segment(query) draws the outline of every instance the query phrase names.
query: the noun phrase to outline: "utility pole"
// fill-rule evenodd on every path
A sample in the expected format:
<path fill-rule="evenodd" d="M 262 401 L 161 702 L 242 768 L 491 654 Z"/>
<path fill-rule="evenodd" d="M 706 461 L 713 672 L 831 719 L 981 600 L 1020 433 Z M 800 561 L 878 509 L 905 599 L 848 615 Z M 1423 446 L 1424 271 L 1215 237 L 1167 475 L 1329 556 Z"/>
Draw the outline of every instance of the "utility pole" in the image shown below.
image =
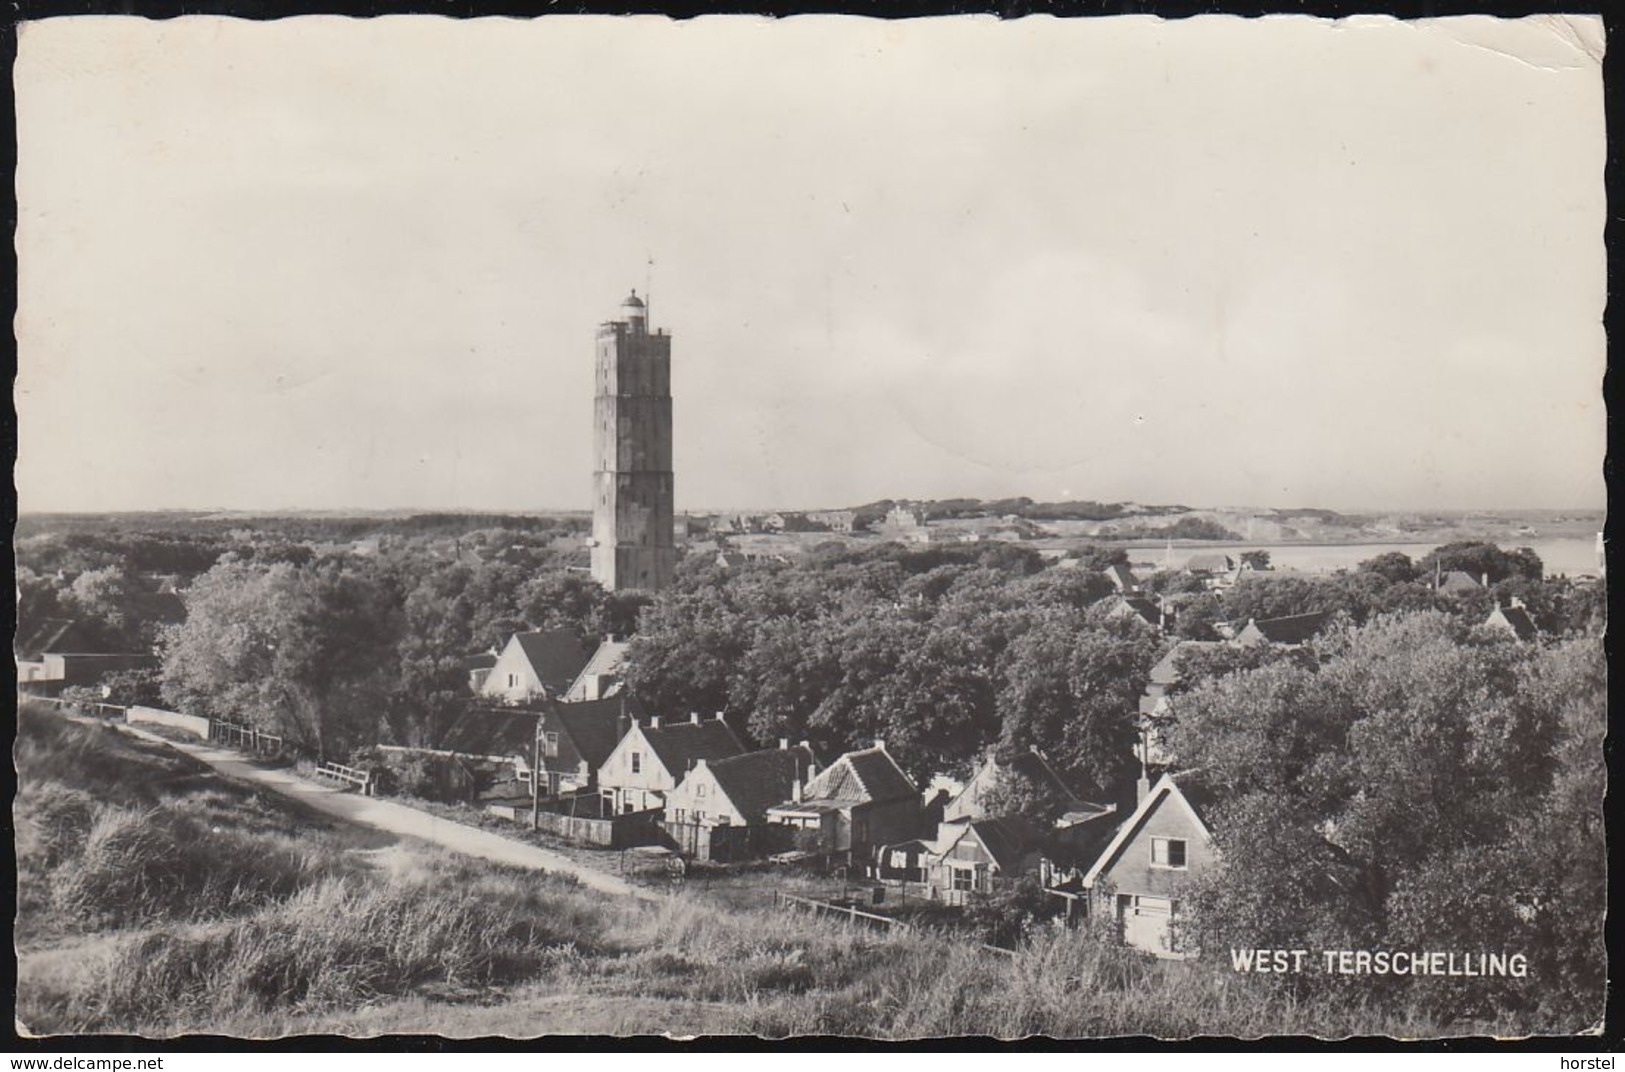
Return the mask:
<path fill-rule="evenodd" d="M 541 757 L 542 719 L 538 715 L 533 741 L 533 761 L 531 773 L 532 806 L 531 811 L 531 828 L 533 832 L 539 830 L 539 782 L 541 775 Z"/>

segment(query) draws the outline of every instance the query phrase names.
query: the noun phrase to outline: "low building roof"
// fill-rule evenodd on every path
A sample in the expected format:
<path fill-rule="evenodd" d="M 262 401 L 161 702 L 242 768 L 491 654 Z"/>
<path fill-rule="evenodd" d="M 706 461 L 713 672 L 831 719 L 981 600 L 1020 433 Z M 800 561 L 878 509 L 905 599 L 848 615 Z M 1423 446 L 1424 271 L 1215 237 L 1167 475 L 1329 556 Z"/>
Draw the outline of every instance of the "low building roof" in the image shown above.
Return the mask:
<path fill-rule="evenodd" d="M 1485 624 L 1498 626 L 1508 629 L 1520 640 L 1531 640 L 1538 634 L 1538 629 L 1525 608 L 1521 606 L 1497 607 L 1488 617 Z"/>
<path fill-rule="evenodd" d="M 1230 556 L 1222 553 L 1210 552 L 1193 555 L 1187 562 L 1186 569 L 1191 572 L 1205 572 L 1212 573 L 1227 572 L 1234 568 L 1235 560 Z"/>
<path fill-rule="evenodd" d="M 589 654 L 573 631 L 566 629 L 555 629 L 516 633 L 513 639 L 518 643 L 537 678 L 554 691 L 562 693 L 568 688 L 589 660 Z"/>
<path fill-rule="evenodd" d="M 697 721 L 681 722 L 642 727 L 642 735 L 667 771 L 680 779 L 697 759 L 713 761 L 741 754 L 746 750 L 730 726 L 721 717 Z"/>
<path fill-rule="evenodd" d="M 466 755 L 530 757 L 534 747 L 540 712 L 470 705 L 442 736 L 437 748 Z"/>
<path fill-rule="evenodd" d="M 1219 646 L 1219 642 L 1209 641 L 1181 640 L 1174 645 L 1153 667 L 1149 673 L 1150 684 L 1166 686 L 1173 684 L 1179 679 L 1178 662 L 1181 655 L 1190 651 L 1210 649 Z"/>
<path fill-rule="evenodd" d="M 619 696 L 592 701 L 579 701 L 554 704 L 548 712 L 549 719 L 558 723 L 569 735 L 577 751 L 593 770 L 602 766 L 630 725 L 630 719 L 635 716 L 633 709 Z"/>
<path fill-rule="evenodd" d="M 1115 615 L 1133 614 L 1150 625 L 1157 626 L 1161 625 L 1161 614 L 1158 607 L 1152 602 L 1144 597 L 1135 595 L 1119 595 L 1109 613 Z"/>
<path fill-rule="evenodd" d="M 804 746 L 756 751 L 707 762 L 707 766 L 721 789 L 741 814 L 741 818 L 747 823 L 759 820 L 769 809 L 791 795 L 795 781 L 807 778 L 816 760 Z"/>
<path fill-rule="evenodd" d="M 1320 632 L 1326 625 L 1330 617 L 1329 612 L 1319 611 L 1308 613 L 1262 620 L 1252 620 L 1237 636 L 1237 642 L 1260 641 L 1281 645 L 1295 645 L 1304 643 Z"/>
<path fill-rule="evenodd" d="M 619 675 L 624 671 L 630 648 L 630 642 L 611 638 L 602 641 L 570 685 L 570 693 L 575 694 L 583 688 L 586 681 L 594 677 Z"/>
<path fill-rule="evenodd" d="M 846 753 L 809 783 L 806 794 L 812 799 L 826 798 L 838 802 L 843 806 L 874 802 L 886 802 L 906 799 L 917 800 L 919 791 L 881 744 L 870 748 Z"/>
<path fill-rule="evenodd" d="M 960 820 L 966 831 L 973 833 L 1002 871 L 1010 872 L 1018 869 L 1024 857 L 1040 848 L 1046 839 L 1046 832 L 1031 821 L 1019 816 L 1004 816 L 995 818 Z M 943 854 L 962 838 L 962 833 L 959 837 L 938 838 L 936 854 Z"/>
<path fill-rule="evenodd" d="M 1467 572 L 1459 570 L 1453 570 L 1445 572 L 1437 585 L 1437 590 L 1444 592 L 1468 592 L 1478 590 L 1483 587 L 1478 578 Z"/>

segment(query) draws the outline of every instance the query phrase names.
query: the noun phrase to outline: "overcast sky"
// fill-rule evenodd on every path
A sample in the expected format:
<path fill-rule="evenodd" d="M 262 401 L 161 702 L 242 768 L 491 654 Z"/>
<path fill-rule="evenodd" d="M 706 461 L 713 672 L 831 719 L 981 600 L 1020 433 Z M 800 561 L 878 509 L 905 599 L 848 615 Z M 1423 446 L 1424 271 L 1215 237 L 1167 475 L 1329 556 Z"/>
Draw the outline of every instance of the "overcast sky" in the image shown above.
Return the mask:
<path fill-rule="evenodd" d="M 677 508 L 842 506 L 883 497 L 999 496 L 1350 508 L 1599 507 L 1603 504 L 1604 135 L 1600 20 L 1084 20 L 959 18 L 889 23 L 842 17 L 449 21 L 415 16 L 370 20 L 68 19 L 25 25 L 18 50 L 19 493 L 22 510 L 176 508 L 587 508 L 594 330 L 653 269 L 652 320 L 672 332 Z"/>

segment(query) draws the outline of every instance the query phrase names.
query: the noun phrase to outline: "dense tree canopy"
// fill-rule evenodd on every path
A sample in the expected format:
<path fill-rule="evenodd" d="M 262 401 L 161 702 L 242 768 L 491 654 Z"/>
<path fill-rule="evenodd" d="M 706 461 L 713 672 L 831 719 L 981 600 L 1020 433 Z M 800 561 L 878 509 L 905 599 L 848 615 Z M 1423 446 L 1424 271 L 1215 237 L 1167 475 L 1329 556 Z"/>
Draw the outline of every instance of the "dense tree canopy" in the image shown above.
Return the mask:
<path fill-rule="evenodd" d="M 1203 945 L 1328 949 L 1410 948 L 1523 950 L 1537 960 L 1538 988 L 1485 980 L 1435 987 L 1418 998 L 1477 1014 L 1601 994 L 1600 930 L 1603 908 L 1600 745 L 1605 719 L 1605 679 L 1601 647 L 1587 637 L 1547 646 L 1524 644 L 1438 612 L 1379 617 L 1324 638 L 1317 662 L 1280 661 L 1219 676 L 1172 700 L 1173 718 L 1165 743 L 1192 786 L 1214 799 L 1211 815 L 1222 864 L 1198 890 L 1196 924 Z M 1601 1011 L 1577 1005 L 1566 1016 L 1580 1026 Z"/>

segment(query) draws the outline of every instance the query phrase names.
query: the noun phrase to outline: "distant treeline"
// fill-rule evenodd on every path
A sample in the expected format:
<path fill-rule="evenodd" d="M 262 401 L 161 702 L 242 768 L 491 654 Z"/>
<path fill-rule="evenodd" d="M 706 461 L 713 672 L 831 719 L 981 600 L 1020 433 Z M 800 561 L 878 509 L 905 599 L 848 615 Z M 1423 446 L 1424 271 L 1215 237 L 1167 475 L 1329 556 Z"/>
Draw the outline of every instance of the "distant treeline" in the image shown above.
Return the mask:
<path fill-rule="evenodd" d="M 16 540 L 45 535 L 72 537 L 115 536 L 122 540 L 134 531 L 155 538 L 180 535 L 188 539 L 247 531 L 279 536 L 296 541 L 330 541 L 362 539 L 382 535 L 455 537 L 478 531 L 498 528 L 530 533 L 558 532 L 563 533 L 586 532 L 591 522 L 586 513 L 531 514 L 435 512 L 406 515 L 326 515 L 284 514 L 244 515 L 175 511 L 29 514 L 18 517 L 14 534 Z"/>
<path fill-rule="evenodd" d="M 937 500 L 910 500 L 906 502 L 923 510 L 926 520 L 956 520 L 1013 516 L 1036 521 L 1107 521 L 1139 513 L 1172 514 L 1189 512 L 1191 508 L 1181 505 L 1149 506 L 1121 503 L 1105 503 L 1089 500 L 1039 502 L 1027 497 L 992 499 L 956 498 Z M 885 499 L 854 507 L 858 522 L 881 519 L 902 500 Z"/>

